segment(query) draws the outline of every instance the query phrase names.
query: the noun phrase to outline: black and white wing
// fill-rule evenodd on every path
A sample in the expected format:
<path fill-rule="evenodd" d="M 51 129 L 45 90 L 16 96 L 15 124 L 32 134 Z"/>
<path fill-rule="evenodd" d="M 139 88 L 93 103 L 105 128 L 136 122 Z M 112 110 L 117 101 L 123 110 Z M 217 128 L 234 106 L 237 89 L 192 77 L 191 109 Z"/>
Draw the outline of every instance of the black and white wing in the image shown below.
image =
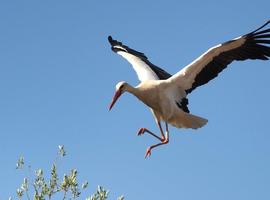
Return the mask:
<path fill-rule="evenodd" d="M 270 54 L 270 28 L 263 30 L 262 29 L 270 23 L 270 19 L 269 21 L 259 28 L 252 32 L 211 48 L 190 64 L 185 67 L 180 71 L 170 78 L 168 81 L 181 85 L 185 89 L 187 93 L 189 93 L 198 87 L 207 83 L 211 80 L 218 76 L 218 74 L 230 64 L 234 61 L 241 61 L 249 59 L 269 60 Z"/>
<path fill-rule="evenodd" d="M 130 48 L 127 46 L 109 36 L 108 41 L 110 42 L 112 51 L 113 51 L 125 58 L 133 67 L 136 72 L 138 77 L 141 82 L 148 80 L 162 80 L 167 79 L 172 76 L 167 72 L 151 63 L 146 56 L 142 53 Z"/>

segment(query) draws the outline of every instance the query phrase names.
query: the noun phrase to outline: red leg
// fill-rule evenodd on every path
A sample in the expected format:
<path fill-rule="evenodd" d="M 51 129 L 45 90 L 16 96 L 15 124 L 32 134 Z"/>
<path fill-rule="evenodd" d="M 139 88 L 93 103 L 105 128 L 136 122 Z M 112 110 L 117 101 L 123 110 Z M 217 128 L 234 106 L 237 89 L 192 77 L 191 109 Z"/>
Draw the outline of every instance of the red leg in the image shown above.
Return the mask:
<path fill-rule="evenodd" d="M 151 155 L 151 151 L 152 149 L 157 147 L 161 145 L 167 144 L 169 141 L 169 136 L 168 125 L 166 122 L 166 134 L 165 138 L 161 141 L 162 142 L 151 146 L 147 148 L 145 158 L 150 157 Z"/>
<path fill-rule="evenodd" d="M 162 141 L 162 138 L 161 138 L 152 132 L 145 128 L 141 128 L 138 132 L 137 136 L 138 135 L 139 136 L 145 133 L 146 132 L 158 139 L 158 140 Z"/>
<path fill-rule="evenodd" d="M 146 132 L 158 139 L 158 140 L 163 141 L 164 141 L 165 137 L 160 123 L 159 121 L 158 124 L 161 134 L 161 137 L 158 136 L 152 132 L 145 128 L 142 128 L 139 130 L 137 135 L 139 136 L 145 133 Z"/>

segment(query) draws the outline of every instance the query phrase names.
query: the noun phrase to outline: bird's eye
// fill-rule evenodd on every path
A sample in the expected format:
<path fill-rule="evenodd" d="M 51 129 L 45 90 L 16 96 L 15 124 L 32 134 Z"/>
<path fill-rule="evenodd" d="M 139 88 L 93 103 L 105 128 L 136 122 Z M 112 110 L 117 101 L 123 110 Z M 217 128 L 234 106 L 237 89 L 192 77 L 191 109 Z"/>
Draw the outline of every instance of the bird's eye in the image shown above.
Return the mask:
<path fill-rule="evenodd" d="M 120 88 L 120 90 L 122 90 L 124 86 L 125 85 L 121 85 Z"/>

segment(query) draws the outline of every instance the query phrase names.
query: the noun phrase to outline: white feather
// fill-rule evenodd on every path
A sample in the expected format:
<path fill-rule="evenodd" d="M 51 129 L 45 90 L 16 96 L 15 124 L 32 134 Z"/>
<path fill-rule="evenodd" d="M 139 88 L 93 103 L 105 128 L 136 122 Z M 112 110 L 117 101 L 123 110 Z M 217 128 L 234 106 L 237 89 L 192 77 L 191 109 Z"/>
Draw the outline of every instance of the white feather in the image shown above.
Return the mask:
<path fill-rule="evenodd" d="M 120 51 L 117 52 L 117 53 L 126 59 L 133 67 L 136 72 L 139 79 L 142 82 L 149 80 L 159 80 L 159 79 L 152 69 L 143 61 L 139 58 L 133 55 L 126 52 Z"/>
<path fill-rule="evenodd" d="M 126 53 L 127 50 L 121 46 L 117 45 L 114 45 L 116 46 L 112 46 L 115 48 L 124 50 Z"/>

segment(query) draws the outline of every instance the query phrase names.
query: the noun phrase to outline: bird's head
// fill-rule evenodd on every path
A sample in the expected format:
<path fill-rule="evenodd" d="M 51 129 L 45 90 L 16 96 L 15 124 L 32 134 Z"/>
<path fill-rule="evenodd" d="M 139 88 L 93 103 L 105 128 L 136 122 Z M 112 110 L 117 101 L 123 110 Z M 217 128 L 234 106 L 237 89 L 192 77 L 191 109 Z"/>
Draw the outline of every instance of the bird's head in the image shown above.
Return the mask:
<path fill-rule="evenodd" d="M 117 82 L 115 89 L 116 87 L 115 92 L 115 93 L 112 99 L 111 103 L 109 107 L 109 109 L 110 111 L 120 96 L 127 90 L 128 84 L 126 82 L 122 81 L 118 83 Z"/>

